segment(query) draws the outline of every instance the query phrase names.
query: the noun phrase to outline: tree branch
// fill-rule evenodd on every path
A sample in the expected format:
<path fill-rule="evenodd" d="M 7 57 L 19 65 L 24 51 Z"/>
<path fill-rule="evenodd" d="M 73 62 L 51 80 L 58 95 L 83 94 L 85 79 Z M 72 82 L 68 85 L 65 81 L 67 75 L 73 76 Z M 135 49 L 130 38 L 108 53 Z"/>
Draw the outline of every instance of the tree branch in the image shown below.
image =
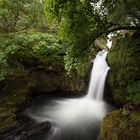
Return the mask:
<path fill-rule="evenodd" d="M 91 34 L 91 36 L 89 38 L 89 42 L 88 43 L 89 45 L 93 43 L 96 39 L 104 34 L 108 35 L 109 34 L 116 31 L 125 30 L 140 30 L 140 26 L 118 26 L 120 27 L 116 27 L 108 30 L 104 30 L 100 32 L 95 35 L 95 33 Z"/>
<path fill-rule="evenodd" d="M 112 29 L 108 30 L 106 34 L 108 35 L 109 33 L 121 30 L 140 30 L 140 26 L 122 26 Z"/>

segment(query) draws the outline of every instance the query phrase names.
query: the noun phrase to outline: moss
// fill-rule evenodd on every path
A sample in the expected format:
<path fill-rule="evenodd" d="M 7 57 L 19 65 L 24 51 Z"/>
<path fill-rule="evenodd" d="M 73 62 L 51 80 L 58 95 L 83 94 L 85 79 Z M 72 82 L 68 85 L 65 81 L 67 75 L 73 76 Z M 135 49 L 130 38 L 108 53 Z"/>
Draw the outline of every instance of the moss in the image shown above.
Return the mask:
<path fill-rule="evenodd" d="M 112 112 L 106 115 L 102 123 L 101 127 L 100 140 L 139 140 L 140 138 L 140 132 L 139 134 L 140 126 L 140 113 L 138 112 L 131 111 L 126 115 L 123 114 L 123 110 L 118 110 L 113 112 Z"/>
<path fill-rule="evenodd" d="M 134 82 L 133 84 L 127 86 L 127 91 L 129 94 L 128 98 L 127 99 L 131 101 L 135 102 L 135 104 L 140 104 L 140 81 L 136 81 L 138 82 Z"/>
<path fill-rule="evenodd" d="M 138 36 L 134 38 L 133 39 L 133 35 L 128 35 L 124 37 L 121 36 L 121 37 L 118 36 L 115 40 L 114 44 L 109 52 L 107 59 L 108 63 L 111 68 L 108 78 L 107 82 L 109 86 L 110 91 L 110 95 L 107 95 L 112 97 L 112 100 L 119 104 L 123 104 L 130 103 L 134 104 L 139 103 L 140 99 L 139 93 L 130 93 L 128 89 L 130 89 L 134 83 L 140 81 L 140 75 L 139 71 L 140 67 L 140 43 L 140 37 Z M 137 99 L 137 103 L 136 101 Z"/>
<path fill-rule="evenodd" d="M 26 95 L 20 94 L 22 95 L 18 94 L 18 95 L 16 94 L 14 95 L 9 95 L 0 100 L 1 107 L 0 108 L 0 133 L 13 126 L 16 124 L 16 113 L 18 105 L 20 105 L 24 103 L 26 101 L 27 101 Z"/>
<path fill-rule="evenodd" d="M 12 75 L 8 75 L 4 83 L 3 95 L 1 95 L 0 102 L 0 133 L 13 126 L 16 124 L 16 117 L 17 107 L 22 104 L 28 101 L 28 93 L 30 92 L 30 88 L 34 85 L 34 83 L 27 73 L 23 72 L 24 71 L 20 72 L 18 70 L 16 74 L 16 72 L 12 73 Z"/>
<path fill-rule="evenodd" d="M 8 128 L 12 127 L 13 126 L 16 124 L 16 118 L 15 120 L 16 114 L 15 116 L 16 108 L 17 107 L 11 108 L 13 107 L 0 107 L 0 134 L 2 132 Z"/>
<path fill-rule="evenodd" d="M 16 106 L 21 104 L 25 102 L 26 100 L 27 95 L 22 93 L 20 94 L 21 93 L 17 94 L 14 94 L 5 96 L 3 99 L 3 101 L 4 105 L 12 107 L 16 107 Z M 5 102 L 5 103 L 4 104 L 4 102 Z"/>

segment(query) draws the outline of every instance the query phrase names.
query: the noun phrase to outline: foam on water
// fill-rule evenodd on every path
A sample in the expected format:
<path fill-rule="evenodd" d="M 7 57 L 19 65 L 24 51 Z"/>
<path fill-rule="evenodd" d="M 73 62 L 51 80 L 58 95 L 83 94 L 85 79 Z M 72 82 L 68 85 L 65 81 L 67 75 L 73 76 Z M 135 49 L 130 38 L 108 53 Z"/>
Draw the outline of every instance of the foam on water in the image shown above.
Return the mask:
<path fill-rule="evenodd" d="M 58 126 L 63 127 L 72 126 L 80 124 L 81 122 L 84 123 L 84 121 L 89 120 L 93 120 L 93 118 L 98 120 L 102 120 L 103 117 L 106 112 L 106 108 L 105 107 L 104 102 L 85 98 L 81 98 L 79 99 L 72 99 L 58 100 L 60 101 L 54 100 L 50 101 L 47 105 L 45 105 L 34 112 L 28 111 L 28 115 L 35 119 L 38 122 L 46 122 L 44 121 L 50 120 L 58 125 Z"/>

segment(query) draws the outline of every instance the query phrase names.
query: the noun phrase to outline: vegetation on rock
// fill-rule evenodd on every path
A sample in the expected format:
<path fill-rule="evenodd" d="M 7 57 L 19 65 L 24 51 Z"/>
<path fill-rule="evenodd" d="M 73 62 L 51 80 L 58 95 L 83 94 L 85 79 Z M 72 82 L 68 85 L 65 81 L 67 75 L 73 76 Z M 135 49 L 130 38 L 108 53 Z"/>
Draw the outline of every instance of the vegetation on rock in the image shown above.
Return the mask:
<path fill-rule="evenodd" d="M 139 30 L 140 28 L 140 20 L 139 16 L 140 12 L 140 2 L 137 0 L 128 0 L 130 1 L 124 0 L 125 1 L 117 0 L 46 0 L 46 11 L 47 17 L 51 20 L 53 24 L 57 22 L 58 24 L 58 36 L 64 40 L 69 40 L 69 44 L 70 44 L 68 48 L 66 58 L 68 58 L 71 64 L 67 66 L 71 68 L 71 65 L 77 66 L 81 60 L 87 56 L 92 48 L 95 48 L 92 44 L 95 40 L 97 37 L 101 36 L 105 38 L 108 33 L 120 30 Z"/>
<path fill-rule="evenodd" d="M 49 67 L 49 65 L 63 65 L 63 57 L 61 57 L 61 55 L 63 56 L 64 54 L 64 46 L 62 49 L 62 45 L 60 45 L 53 35 L 41 33 L 31 34 L 19 33 L 15 33 L 7 36 L 7 38 L 1 44 L 1 54 L 0 58 L 1 68 L 1 75 L 0 73 L 1 80 L 13 70 L 17 69 L 23 71 L 24 67 L 28 67 L 28 64 L 31 68 L 31 66 L 44 65 Z"/>
<path fill-rule="evenodd" d="M 123 110 L 119 110 L 110 113 L 106 115 L 101 126 L 101 129 L 100 140 L 122 140 L 126 139 L 131 140 L 138 140 L 140 137 L 139 128 L 140 130 L 140 113 L 135 111 L 133 112 L 130 111 L 127 115 L 125 115 L 123 114 Z"/>
<path fill-rule="evenodd" d="M 108 77 L 108 83 L 110 91 L 113 94 L 108 96 L 112 96 L 113 100 L 117 103 L 125 104 L 127 103 L 136 104 L 140 104 L 140 96 L 139 92 L 140 84 L 140 75 L 139 71 L 140 67 L 140 58 L 139 53 L 140 55 L 140 50 L 139 45 L 140 47 L 140 42 L 139 33 L 134 33 L 133 35 L 126 33 L 126 35 L 124 37 L 120 36 L 121 37 L 116 37 L 115 42 L 110 51 L 107 58 L 108 60 L 108 62 L 111 68 L 111 70 Z"/>
<path fill-rule="evenodd" d="M 1 0 L 0 3 L 0 31 L 3 32 L 13 32 L 27 30 L 25 29 L 36 27 L 40 24 L 40 20 L 42 21 L 42 25 L 43 25 L 43 21 L 44 11 L 43 12 L 44 7 L 42 3 L 41 4 L 39 0 L 5 0 Z"/>

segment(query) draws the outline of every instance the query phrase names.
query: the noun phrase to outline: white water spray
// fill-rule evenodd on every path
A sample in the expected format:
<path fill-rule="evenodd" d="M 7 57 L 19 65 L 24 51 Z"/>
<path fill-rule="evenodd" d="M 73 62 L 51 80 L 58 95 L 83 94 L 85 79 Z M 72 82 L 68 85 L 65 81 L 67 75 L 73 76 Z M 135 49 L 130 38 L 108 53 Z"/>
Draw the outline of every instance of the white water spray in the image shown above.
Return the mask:
<path fill-rule="evenodd" d="M 92 69 L 90 81 L 89 88 L 87 96 L 81 98 L 71 99 L 50 100 L 48 104 L 43 104 L 43 106 L 34 106 L 30 108 L 27 112 L 27 113 L 30 117 L 38 122 L 38 123 L 48 121 L 52 122 L 53 126 L 51 132 L 52 130 L 52 134 L 48 137 L 45 139 L 50 140 L 93 140 L 97 139 L 97 137 L 99 129 L 99 124 L 105 115 L 107 111 L 107 106 L 105 102 L 103 102 L 103 94 L 105 81 L 107 73 L 109 69 L 105 59 L 106 59 L 107 52 L 108 51 L 104 50 L 98 53 L 94 61 L 94 64 Z"/>
<path fill-rule="evenodd" d="M 101 100 L 103 99 L 103 95 L 105 82 L 106 76 L 109 69 L 108 64 L 107 66 L 106 59 L 105 61 L 108 52 L 105 50 L 101 51 L 96 55 L 95 61 L 94 59 L 94 64 L 92 69 L 90 81 L 89 88 L 87 96 L 89 98 L 93 98 L 97 100 Z"/>

